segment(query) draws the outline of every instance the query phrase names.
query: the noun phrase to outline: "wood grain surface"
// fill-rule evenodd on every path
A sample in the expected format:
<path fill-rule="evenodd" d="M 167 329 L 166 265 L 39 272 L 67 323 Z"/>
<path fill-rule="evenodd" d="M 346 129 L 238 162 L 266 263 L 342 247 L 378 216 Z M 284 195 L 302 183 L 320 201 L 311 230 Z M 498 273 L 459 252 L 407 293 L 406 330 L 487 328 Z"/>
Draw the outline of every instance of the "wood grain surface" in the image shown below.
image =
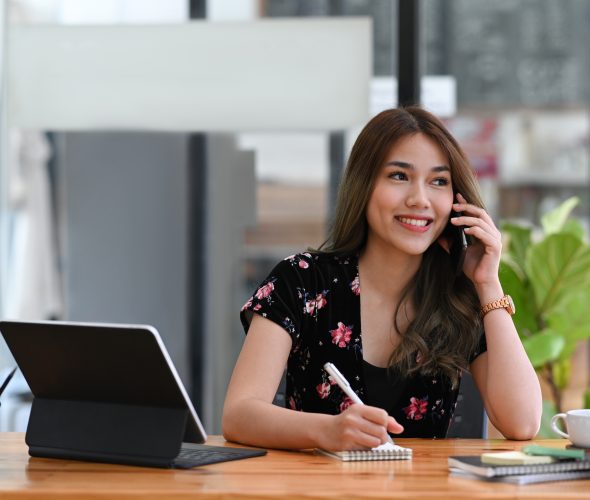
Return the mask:
<path fill-rule="evenodd" d="M 29 457 L 23 433 L 2 433 L 0 437 L 0 500 L 18 498 L 69 499 L 73 498 L 114 499 L 148 499 L 239 498 L 254 499 L 297 498 L 314 499 L 347 498 L 474 499 L 528 498 L 555 499 L 590 498 L 590 481 L 571 481 L 520 486 L 449 477 L 446 458 L 451 455 L 476 455 L 486 451 L 514 450 L 531 443 L 500 440 L 439 440 L 397 439 L 398 444 L 414 449 L 414 458 L 410 461 L 370 462 L 343 462 L 308 451 L 294 452 L 270 450 L 267 456 L 204 466 L 190 470 L 159 469 Z M 537 444 L 563 448 L 567 442 L 563 440 L 537 440 Z M 235 446 L 216 436 L 211 436 L 207 444 Z"/>

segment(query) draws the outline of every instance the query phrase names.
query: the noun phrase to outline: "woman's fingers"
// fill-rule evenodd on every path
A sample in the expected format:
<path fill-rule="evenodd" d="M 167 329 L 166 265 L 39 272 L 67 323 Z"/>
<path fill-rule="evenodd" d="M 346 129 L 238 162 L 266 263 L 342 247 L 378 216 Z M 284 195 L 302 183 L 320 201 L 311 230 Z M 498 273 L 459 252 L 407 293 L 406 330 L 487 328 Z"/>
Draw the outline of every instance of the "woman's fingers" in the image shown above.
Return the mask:
<path fill-rule="evenodd" d="M 489 214 L 482 208 L 468 203 L 462 195 L 458 192 L 457 197 L 460 203 L 453 203 L 453 209 L 457 212 L 465 212 L 483 220 L 492 227 L 496 228 L 495 224 L 493 220 Z"/>
<path fill-rule="evenodd" d="M 388 440 L 388 436 L 387 431 L 396 432 L 402 432 L 404 428 L 400 425 L 382 409 L 374 407 L 362 405 L 352 405 L 344 412 L 338 416 L 343 436 L 344 445 L 349 449 L 360 447 L 370 448 L 378 446 Z"/>
<path fill-rule="evenodd" d="M 398 434 L 404 431 L 404 427 L 399 423 L 392 417 L 388 418 L 387 430 L 392 433 Z"/>
<path fill-rule="evenodd" d="M 359 406 L 358 410 L 360 418 L 359 425 L 359 429 L 364 433 L 379 438 L 380 443 L 387 439 L 387 432 L 388 414 L 382 409 L 370 406 L 358 405 Z"/>
<path fill-rule="evenodd" d="M 453 206 L 453 211 L 460 212 L 463 216 L 470 215 L 476 218 L 480 219 L 484 221 L 490 225 L 496 227 L 492 219 L 486 211 L 482 208 L 472 205 L 468 204 L 454 203 Z"/>
<path fill-rule="evenodd" d="M 399 433 L 403 432 L 404 429 L 402 425 L 400 424 L 383 409 L 370 406 L 364 406 L 363 410 L 364 414 L 367 419 L 372 421 L 381 427 L 388 429 L 390 432 Z"/>
<path fill-rule="evenodd" d="M 487 231 L 478 226 L 472 226 L 465 229 L 467 234 L 474 237 L 482 243 L 485 248 L 496 251 L 501 251 L 501 243 L 500 239 L 496 236 L 491 234 Z"/>
<path fill-rule="evenodd" d="M 466 228 L 473 228 L 478 227 L 480 228 L 494 238 L 499 239 L 501 238 L 501 234 L 494 225 L 491 225 L 486 221 L 480 218 L 469 216 L 462 215 L 464 216 L 458 216 L 451 219 L 451 224 L 458 226 L 466 226 Z"/>

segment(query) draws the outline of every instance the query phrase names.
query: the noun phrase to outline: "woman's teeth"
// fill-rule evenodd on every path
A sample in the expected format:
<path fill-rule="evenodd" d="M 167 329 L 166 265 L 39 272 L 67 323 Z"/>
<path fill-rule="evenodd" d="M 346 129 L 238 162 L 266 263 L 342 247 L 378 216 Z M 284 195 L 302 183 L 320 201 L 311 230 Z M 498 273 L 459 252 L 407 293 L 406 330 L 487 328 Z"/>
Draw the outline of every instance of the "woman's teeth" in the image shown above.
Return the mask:
<path fill-rule="evenodd" d="M 398 219 L 403 223 L 412 225 L 420 227 L 425 227 L 428 223 L 428 221 L 423 219 L 420 220 L 401 217 Z"/>

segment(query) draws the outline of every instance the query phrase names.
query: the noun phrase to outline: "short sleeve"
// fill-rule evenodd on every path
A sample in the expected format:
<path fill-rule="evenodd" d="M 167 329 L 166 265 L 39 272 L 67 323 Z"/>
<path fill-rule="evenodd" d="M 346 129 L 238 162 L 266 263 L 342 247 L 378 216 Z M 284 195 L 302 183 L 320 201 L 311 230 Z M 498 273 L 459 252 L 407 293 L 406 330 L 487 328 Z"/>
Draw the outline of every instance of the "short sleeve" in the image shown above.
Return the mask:
<path fill-rule="evenodd" d="M 258 287 L 242 308 L 240 314 L 241 323 L 247 334 L 251 322 L 252 314 L 256 313 L 272 321 L 283 328 L 292 338 L 302 331 L 303 311 L 303 301 L 300 291 L 305 288 L 305 274 L 310 269 L 311 259 L 305 254 L 298 254 L 287 258 L 277 264 L 267 277 Z"/>
<path fill-rule="evenodd" d="M 484 328 L 483 329 L 483 325 L 480 329 L 479 341 L 475 349 L 469 359 L 469 365 L 480 355 L 487 351 L 487 345 Z"/>

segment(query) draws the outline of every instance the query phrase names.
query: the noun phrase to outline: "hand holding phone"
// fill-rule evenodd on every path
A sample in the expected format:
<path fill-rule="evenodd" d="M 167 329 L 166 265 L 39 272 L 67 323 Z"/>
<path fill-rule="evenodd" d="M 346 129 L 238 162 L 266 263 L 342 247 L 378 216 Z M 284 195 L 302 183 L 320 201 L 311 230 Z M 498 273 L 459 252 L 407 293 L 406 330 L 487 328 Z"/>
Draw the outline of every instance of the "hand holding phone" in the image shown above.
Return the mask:
<path fill-rule="evenodd" d="M 449 221 L 449 232 L 451 236 L 450 243 L 450 249 L 449 247 L 451 261 L 457 277 L 463 270 L 463 265 L 466 253 L 468 248 L 471 243 L 471 238 L 464 231 L 464 226 L 454 226 Z M 452 212 L 450 217 L 458 217 L 463 214 L 459 212 Z"/>

